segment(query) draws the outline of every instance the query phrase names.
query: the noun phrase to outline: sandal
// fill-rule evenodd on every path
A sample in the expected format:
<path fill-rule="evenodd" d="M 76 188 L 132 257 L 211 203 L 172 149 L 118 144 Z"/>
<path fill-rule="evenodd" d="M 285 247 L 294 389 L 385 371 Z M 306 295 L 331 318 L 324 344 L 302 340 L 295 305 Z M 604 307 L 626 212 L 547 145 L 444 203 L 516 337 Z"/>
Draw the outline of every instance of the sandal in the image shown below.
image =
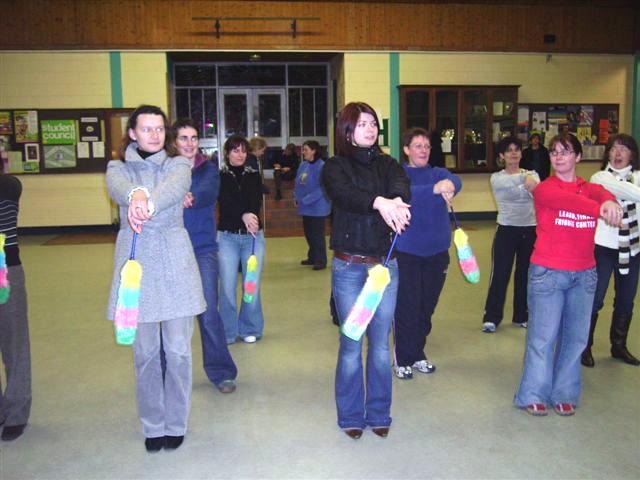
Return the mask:
<path fill-rule="evenodd" d="M 534 416 L 546 416 L 548 413 L 547 409 L 545 405 L 541 403 L 534 403 L 527 406 L 526 409 L 528 413 Z"/>
<path fill-rule="evenodd" d="M 561 416 L 571 416 L 575 414 L 575 409 L 573 405 L 569 403 L 557 403 L 559 404 L 555 404 L 554 409 L 557 414 Z"/>

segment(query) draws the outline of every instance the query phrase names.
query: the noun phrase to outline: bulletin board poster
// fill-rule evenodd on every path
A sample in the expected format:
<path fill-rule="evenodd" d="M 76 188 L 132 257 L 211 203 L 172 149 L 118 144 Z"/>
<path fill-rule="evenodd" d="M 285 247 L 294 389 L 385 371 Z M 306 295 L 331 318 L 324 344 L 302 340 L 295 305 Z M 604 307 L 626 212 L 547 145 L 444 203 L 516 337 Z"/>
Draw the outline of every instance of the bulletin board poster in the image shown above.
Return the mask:
<path fill-rule="evenodd" d="M 77 143 L 76 128 L 76 120 L 41 120 L 42 138 L 42 145 L 74 145 Z"/>
<path fill-rule="evenodd" d="M 13 133 L 13 128 L 11 120 L 11 111 L 0 111 L 0 135 L 7 135 Z"/>
<path fill-rule="evenodd" d="M 576 136 L 584 147 L 594 147 L 604 145 L 608 142 L 609 136 L 618 133 L 619 120 L 619 104 L 520 104 L 518 108 L 522 108 L 523 118 L 526 107 L 529 119 L 519 118 L 519 133 L 529 137 L 534 133 L 540 134 L 546 147 L 552 137 L 558 134 L 570 133 Z"/>
<path fill-rule="evenodd" d="M 34 110 L 18 110 L 14 112 L 14 119 L 15 143 L 23 143 L 38 142 L 38 113 Z"/>

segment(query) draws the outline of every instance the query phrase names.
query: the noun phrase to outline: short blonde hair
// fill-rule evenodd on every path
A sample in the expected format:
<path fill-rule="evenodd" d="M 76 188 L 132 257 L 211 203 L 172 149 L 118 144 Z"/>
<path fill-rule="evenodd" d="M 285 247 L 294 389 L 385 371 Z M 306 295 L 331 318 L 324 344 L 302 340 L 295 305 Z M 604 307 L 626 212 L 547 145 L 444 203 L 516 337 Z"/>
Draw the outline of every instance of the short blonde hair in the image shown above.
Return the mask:
<path fill-rule="evenodd" d="M 252 137 L 249 142 L 249 149 L 252 153 L 258 151 L 256 150 L 266 149 L 267 145 L 266 141 L 261 137 Z"/>

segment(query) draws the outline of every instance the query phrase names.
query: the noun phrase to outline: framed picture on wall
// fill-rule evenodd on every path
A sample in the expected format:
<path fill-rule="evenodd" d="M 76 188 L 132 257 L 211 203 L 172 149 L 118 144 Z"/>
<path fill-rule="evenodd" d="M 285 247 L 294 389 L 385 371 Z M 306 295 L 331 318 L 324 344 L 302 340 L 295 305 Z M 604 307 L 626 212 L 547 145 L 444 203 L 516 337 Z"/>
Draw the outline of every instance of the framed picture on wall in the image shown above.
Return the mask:
<path fill-rule="evenodd" d="M 24 146 L 23 171 L 26 173 L 32 173 L 39 172 L 40 168 L 40 148 L 39 144 L 35 143 L 25 143 Z"/>

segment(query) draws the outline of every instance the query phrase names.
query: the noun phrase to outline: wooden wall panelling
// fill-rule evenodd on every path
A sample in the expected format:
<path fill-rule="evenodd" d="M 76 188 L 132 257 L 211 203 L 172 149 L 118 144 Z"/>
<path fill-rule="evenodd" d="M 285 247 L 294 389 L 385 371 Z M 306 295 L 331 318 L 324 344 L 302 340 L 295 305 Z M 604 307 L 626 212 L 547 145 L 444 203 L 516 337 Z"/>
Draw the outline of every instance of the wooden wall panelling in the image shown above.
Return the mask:
<path fill-rule="evenodd" d="M 460 0 L 456 3 L 434 2 L 274 1 L 132 0 L 23 0 L 19 2 L 0 0 L 0 5 L 11 14 L 0 17 L 0 49 L 141 49 L 276 50 L 280 49 L 355 50 L 416 50 L 599 53 L 634 53 L 638 42 L 638 9 L 632 0 L 578 2 L 572 1 L 497 2 Z M 226 17 L 320 16 L 321 21 L 298 23 L 299 34 L 293 39 L 288 21 L 222 21 L 222 38 L 216 39 L 212 21 L 192 21 L 193 16 Z M 556 34 L 557 43 L 544 45 L 542 36 L 547 33 Z"/>

